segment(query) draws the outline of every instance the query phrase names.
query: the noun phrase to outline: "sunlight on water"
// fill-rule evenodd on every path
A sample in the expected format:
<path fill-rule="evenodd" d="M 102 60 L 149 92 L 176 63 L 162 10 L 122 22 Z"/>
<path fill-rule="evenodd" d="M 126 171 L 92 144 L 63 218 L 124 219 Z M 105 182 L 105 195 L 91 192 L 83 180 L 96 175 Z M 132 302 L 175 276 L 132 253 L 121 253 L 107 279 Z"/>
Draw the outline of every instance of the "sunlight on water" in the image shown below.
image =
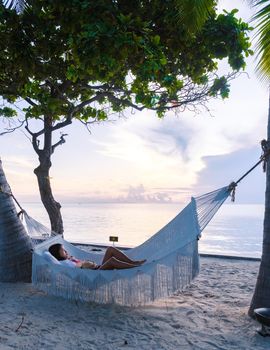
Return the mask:
<path fill-rule="evenodd" d="M 128 246 L 134 246 L 140 244 L 150 237 L 170 221 L 182 208 L 176 204 L 122 204 L 86 203 L 80 204 L 62 203 L 62 211 L 65 228 L 65 237 L 68 241 L 87 243 L 109 243 L 109 236 L 114 235 L 119 237 L 119 245 Z M 212 221 L 206 228 L 202 234 L 199 247 L 201 253 L 219 254 L 245 256 L 260 257 L 262 240 L 264 207 L 261 205 L 249 205 L 225 204 L 221 208 Z M 49 226 L 47 215 L 41 204 L 35 203 L 26 203 L 25 208 L 31 216 L 48 226 Z"/>

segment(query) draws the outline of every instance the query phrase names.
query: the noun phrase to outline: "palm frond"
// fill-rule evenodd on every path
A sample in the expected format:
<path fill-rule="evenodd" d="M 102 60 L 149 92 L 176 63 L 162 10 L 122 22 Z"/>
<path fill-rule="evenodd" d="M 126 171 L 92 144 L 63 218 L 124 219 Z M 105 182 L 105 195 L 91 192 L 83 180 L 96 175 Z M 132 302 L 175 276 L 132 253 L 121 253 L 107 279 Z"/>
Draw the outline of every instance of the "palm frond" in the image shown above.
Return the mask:
<path fill-rule="evenodd" d="M 256 23 L 255 27 L 257 31 L 255 36 L 259 39 L 257 43 L 256 48 L 258 63 L 256 69 L 258 73 L 260 78 L 268 83 L 269 83 L 270 79 L 270 0 L 262 0 L 254 1 L 249 0 L 253 3 L 253 5 L 257 10 L 252 20 Z"/>
<path fill-rule="evenodd" d="M 14 9 L 19 13 L 23 12 L 27 6 L 27 1 L 25 0 L 6 0 L 4 1 L 3 2 L 4 6 L 8 7 L 10 9 Z"/>
<path fill-rule="evenodd" d="M 175 12 L 176 21 L 182 24 L 184 24 L 187 29 L 191 32 L 195 32 L 201 29 L 208 17 L 213 8 L 216 4 L 216 0 L 179 0 L 175 2 L 176 11 Z"/>

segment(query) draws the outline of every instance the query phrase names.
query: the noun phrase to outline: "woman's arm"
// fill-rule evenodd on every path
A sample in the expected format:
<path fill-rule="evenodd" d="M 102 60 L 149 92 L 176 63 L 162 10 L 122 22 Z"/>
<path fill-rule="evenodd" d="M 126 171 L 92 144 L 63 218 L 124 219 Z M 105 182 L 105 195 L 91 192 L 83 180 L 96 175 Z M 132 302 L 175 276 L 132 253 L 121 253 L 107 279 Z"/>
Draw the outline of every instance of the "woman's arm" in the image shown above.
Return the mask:
<path fill-rule="evenodd" d="M 95 269 L 99 266 L 97 264 L 91 261 L 81 261 L 77 263 L 76 262 L 76 267 L 87 269 Z"/>
<path fill-rule="evenodd" d="M 83 262 L 81 261 L 80 261 L 76 263 L 76 267 L 82 268 L 82 266 Z"/>

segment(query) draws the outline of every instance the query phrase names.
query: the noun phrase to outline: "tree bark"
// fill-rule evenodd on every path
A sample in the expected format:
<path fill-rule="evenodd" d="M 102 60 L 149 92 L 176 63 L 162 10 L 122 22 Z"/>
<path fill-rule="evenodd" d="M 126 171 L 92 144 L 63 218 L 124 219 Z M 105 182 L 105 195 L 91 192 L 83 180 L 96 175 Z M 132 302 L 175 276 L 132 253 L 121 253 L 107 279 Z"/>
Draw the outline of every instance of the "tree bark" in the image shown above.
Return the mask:
<path fill-rule="evenodd" d="M 63 234 L 63 222 L 60 209 L 61 209 L 61 205 L 54 198 L 52 192 L 50 181 L 49 171 L 52 165 L 51 160 L 51 156 L 53 152 L 52 143 L 52 118 L 45 116 L 44 119 L 44 146 L 42 150 L 38 149 L 37 145 L 33 145 L 36 149 L 39 157 L 39 165 L 34 171 L 37 177 L 41 200 L 49 216 L 52 231 L 53 231 L 59 234 Z"/>
<path fill-rule="evenodd" d="M 262 307 L 266 307 L 270 308 L 270 158 L 269 156 L 266 165 L 266 181 L 265 204 L 264 220 L 263 229 L 263 241 L 262 254 L 260 266 L 256 284 L 250 307 L 248 312 L 249 316 L 254 317 L 254 309 Z M 269 93 L 269 99 L 268 122 L 267 132 L 268 150 L 270 147 L 270 90 Z"/>
<path fill-rule="evenodd" d="M 53 196 L 50 182 L 49 171 L 51 164 L 50 157 L 44 156 L 39 157 L 40 164 L 34 171 L 37 177 L 41 200 L 49 216 L 51 226 L 51 230 L 59 234 L 63 234 L 63 222 L 60 209 L 61 209 L 61 204 L 56 201 Z"/>
<path fill-rule="evenodd" d="M 32 243 L 30 238 L 27 234 L 21 221 L 18 217 L 15 205 L 11 196 L 7 193 L 11 192 L 2 167 L 2 163 L 0 160 L 0 184 L 1 188 L 0 197 L 0 282 L 31 282 L 32 247 Z"/>

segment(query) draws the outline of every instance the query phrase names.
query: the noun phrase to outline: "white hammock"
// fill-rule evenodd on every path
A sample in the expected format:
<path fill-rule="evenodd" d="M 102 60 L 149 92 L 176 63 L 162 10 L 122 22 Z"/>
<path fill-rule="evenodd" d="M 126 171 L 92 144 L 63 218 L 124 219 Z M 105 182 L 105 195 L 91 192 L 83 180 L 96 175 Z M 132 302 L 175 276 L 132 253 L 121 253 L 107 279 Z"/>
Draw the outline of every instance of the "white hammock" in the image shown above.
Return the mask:
<path fill-rule="evenodd" d="M 125 305 L 133 305 L 146 304 L 156 299 L 169 296 L 176 291 L 185 288 L 199 272 L 198 240 L 202 231 L 229 195 L 231 190 L 225 187 L 196 198 L 192 198 L 190 203 L 170 222 L 152 237 L 142 244 L 125 252 L 130 258 L 137 260 L 146 258 L 147 262 L 139 267 L 120 270 L 91 270 L 68 267 L 60 265 L 55 258 L 49 258 L 48 249 L 53 243 L 62 243 L 70 254 L 80 259 L 92 260 L 100 264 L 103 257 L 103 252 L 86 252 L 69 243 L 59 236 L 52 237 L 41 243 L 36 245 L 34 249 L 32 267 L 32 283 L 38 288 L 51 294 L 74 300 L 89 301 L 100 303 L 115 303 Z M 27 226 L 38 229 L 40 224 L 26 215 Z M 43 224 L 41 230 L 41 239 L 46 233 Z M 32 231 L 32 235 L 37 236 Z"/>

